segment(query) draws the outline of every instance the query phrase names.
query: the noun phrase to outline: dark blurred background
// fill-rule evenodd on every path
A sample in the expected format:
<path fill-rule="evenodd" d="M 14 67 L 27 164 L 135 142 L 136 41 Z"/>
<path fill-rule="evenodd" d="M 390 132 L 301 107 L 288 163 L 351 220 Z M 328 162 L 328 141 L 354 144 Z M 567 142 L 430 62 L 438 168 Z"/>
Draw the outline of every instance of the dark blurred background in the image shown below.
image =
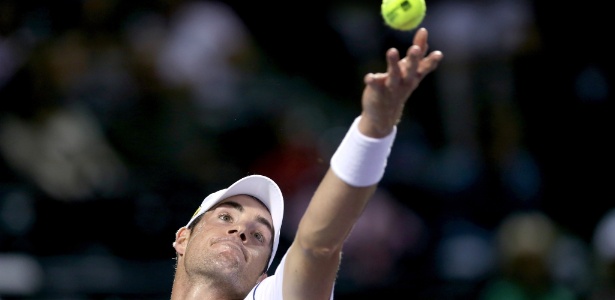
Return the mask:
<path fill-rule="evenodd" d="M 359 114 L 364 73 L 385 71 L 384 51 L 393 46 L 405 52 L 415 33 L 387 29 L 380 16 L 380 1 L 247 2 L 243 1 L 135 1 L 101 0 L 25 1 L 1 0 L 0 5 L 0 283 L 0 299 L 169 299 L 173 279 L 175 230 L 184 225 L 205 196 L 248 174 L 260 173 L 278 181 L 287 202 L 281 248 L 289 246 L 301 213 L 353 118 Z M 385 299 L 400 295 L 408 299 L 615 299 L 615 198 L 612 191 L 613 68 L 610 15 L 605 3 L 593 0 L 572 6 L 531 0 L 427 0 L 427 13 L 422 25 L 430 31 L 430 50 L 442 50 L 446 56 L 439 69 L 427 77 L 409 102 L 381 187 L 348 240 L 336 289 L 336 299 Z"/>

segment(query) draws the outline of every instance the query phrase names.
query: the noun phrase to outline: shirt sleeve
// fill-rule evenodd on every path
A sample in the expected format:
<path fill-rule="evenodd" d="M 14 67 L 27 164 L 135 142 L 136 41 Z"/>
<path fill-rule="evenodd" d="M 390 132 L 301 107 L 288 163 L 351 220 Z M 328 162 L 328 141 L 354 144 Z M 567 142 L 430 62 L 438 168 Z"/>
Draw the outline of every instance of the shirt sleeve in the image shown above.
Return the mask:
<path fill-rule="evenodd" d="M 283 300 L 282 287 L 283 287 L 284 267 L 286 259 L 286 253 L 285 253 L 277 267 L 273 275 L 269 276 L 255 286 L 246 297 L 245 300 Z M 333 300 L 334 291 L 333 289 L 329 300 Z"/>

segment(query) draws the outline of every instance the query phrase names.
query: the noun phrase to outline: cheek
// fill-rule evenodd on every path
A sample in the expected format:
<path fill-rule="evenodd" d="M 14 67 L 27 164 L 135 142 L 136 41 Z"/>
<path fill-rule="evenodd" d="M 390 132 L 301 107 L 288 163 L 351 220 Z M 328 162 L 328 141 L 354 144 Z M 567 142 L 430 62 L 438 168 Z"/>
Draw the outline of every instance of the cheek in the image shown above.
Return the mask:
<path fill-rule="evenodd" d="M 260 247 L 254 247 L 249 250 L 252 257 L 259 261 L 267 263 L 271 249 L 267 246 L 263 247 L 259 246 Z"/>
<path fill-rule="evenodd" d="M 203 230 L 200 228 L 195 228 L 195 231 L 188 242 L 187 248 L 198 249 L 203 248 L 201 247 L 206 247 L 212 237 L 213 232 L 214 230 L 208 228 L 207 230 Z"/>

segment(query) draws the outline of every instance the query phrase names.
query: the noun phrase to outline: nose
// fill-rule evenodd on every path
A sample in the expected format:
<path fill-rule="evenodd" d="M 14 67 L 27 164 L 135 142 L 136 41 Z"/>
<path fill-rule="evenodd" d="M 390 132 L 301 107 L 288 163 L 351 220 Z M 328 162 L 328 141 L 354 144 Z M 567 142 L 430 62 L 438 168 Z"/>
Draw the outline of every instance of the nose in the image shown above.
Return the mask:
<path fill-rule="evenodd" d="M 238 235 L 240 239 L 244 242 L 247 240 L 247 237 L 242 227 L 238 226 L 237 227 L 229 230 L 228 233 L 232 235 Z"/>

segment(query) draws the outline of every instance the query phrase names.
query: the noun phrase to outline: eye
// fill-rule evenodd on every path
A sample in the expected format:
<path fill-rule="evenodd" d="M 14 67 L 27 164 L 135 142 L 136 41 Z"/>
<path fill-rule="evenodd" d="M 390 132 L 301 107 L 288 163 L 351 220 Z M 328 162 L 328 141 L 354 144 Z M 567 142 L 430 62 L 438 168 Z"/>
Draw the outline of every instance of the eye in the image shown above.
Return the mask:
<path fill-rule="evenodd" d="M 229 214 L 223 213 L 219 215 L 218 218 L 223 221 L 228 222 L 232 222 L 233 220 L 233 219 Z"/>
<path fill-rule="evenodd" d="M 261 232 L 257 232 L 253 234 L 255 235 L 254 236 L 258 241 L 263 242 L 264 242 L 265 238 L 263 234 Z"/>

